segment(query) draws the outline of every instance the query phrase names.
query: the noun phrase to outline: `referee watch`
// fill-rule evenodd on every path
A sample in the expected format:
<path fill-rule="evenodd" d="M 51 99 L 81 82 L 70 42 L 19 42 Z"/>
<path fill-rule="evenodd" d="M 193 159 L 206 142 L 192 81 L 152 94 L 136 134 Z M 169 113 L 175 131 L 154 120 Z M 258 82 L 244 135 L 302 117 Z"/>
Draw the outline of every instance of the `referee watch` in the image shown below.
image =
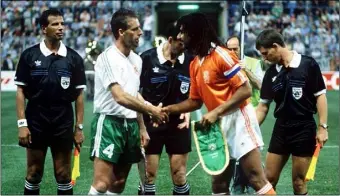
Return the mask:
<path fill-rule="evenodd" d="M 82 131 L 83 131 L 83 124 L 77 124 L 76 127 L 77 128 Z"/>
<path fill-rule="evenodd" d="M 326 130 L 327 130 L 329 126 L 327 124 L 323 123 L 324 124 L 319 124 L 319 126 L 325 129 Z"/>

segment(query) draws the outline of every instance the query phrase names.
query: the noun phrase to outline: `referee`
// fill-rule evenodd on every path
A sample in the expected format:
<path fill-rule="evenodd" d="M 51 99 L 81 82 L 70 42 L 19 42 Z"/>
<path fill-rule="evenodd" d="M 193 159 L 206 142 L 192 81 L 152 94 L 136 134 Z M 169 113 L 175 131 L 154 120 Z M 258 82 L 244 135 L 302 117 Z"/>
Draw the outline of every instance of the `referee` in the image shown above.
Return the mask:
<path fill-rule="evenodd" d="M 317 142 L 322 147 L 328 139 L 327 108 L 326 89 L 318 63 L 311 57 L 299 54 L 295 51 L 290 51 L 285 44 L 282 35 L 274 30 L 264 30 L 258 36 L 256 40 L 256 46 L 263 58 L 275 64 L 266 71 L 263 81 L 260 95 L 261 99 L 256 111 L 259 124 L 262 124 L 268 112 L 271 101 L 274 100 L 276 104 L 274 114 L 276 121 L 270 142 L 267 156 L 265 169 L 267 178 L 272 184 L 275 187 L 279 179 L 280 174 L 290 155 L 292 155 L 292 177 L 294 194 L 302 195 L 307 194 L 307 187 L 304 179 Z M 318 125 L 316 124 L 313 116 L 317 111 L 319 119 Z"/>
<path fill-rule="evenodd" d="M 64 30 L 64 22 L 63 17 L 60 11 L 54 9 L 50 9 L 43 12 L 40 19 L 40 23 L 44 36 L 44 40 L 39 44 L 33 46 L 25 50 L 21 55 L 17 69 L 15 78 L 15 82 L 17 89 L 16 103 L 17 107 L 19 145 L 26 147 L 27 159 L 27 169 L 24 194 L 29 195 L 39 195 L 40 185 L 43 175 L 45 159 L 48 147 L 50 147 L 53 160 L 55 178 L 58 185 L 58 194 L 67 195 L 73 194 L 73 190 L 71 182 L 71 158 L 74 142 L 79 151 L 84 138 L 82 130 L 84 108 L 83 97 L 83 90 L 86 86 L 84 67 L 82 58 L 73 50 L 65 46 L 62 42 Z M 76 125 L 74 128 L 74 117 L 72 104 L 75 100 L 76 120 Z M 25 110 L 25 100 L 28 100 Z"/>
<path fill-rule="evenodd" d="M 176 39 L 180 29 L 171 24 L 167 30 L 167 41 L 156 48 L 153 48 L 141 54 L 143 62 L 141 80 L 142 95 L 144 99 L 154 105 L 157 105 L 161 103 L 165 106 L 178 103 L 188 98 L 190 86 L 189 65 L 193 56 L 184 51 L 184 43 Z M 191 136 L 189 126 L 190 113 L 178 115 L 169 115 L 169 122 L 165 124 L 161 124 L 156 128 L 152 126 L 148 115 L 144 115 L 145 124 L 150 137 L 150 141 L 146 149 L 147 169 L 148 181 L 145 187 L 145 194 L 155 194 L 156 190 L 155 184 L 156 174 L 158 169 L 160 157 L 164 146 L 169 157 L 172 181 L 174 183 L 173 188 L 173 195 L 182 194 L 189 195 L 190 187 L 186 180 L 186 170 L 188 154 L 191 150 Z M 138 194 L 142 194 L 139 189 Z"/>

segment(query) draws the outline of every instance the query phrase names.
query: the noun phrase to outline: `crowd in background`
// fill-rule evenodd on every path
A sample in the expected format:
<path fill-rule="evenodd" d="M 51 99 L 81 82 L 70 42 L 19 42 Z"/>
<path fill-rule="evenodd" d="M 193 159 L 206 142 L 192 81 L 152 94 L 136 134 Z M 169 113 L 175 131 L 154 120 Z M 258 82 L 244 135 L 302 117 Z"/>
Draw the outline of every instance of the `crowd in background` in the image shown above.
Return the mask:
<path fill-rule="evenodd" d="M 28 47 L 41 41 L 41 33 L 38 20 L 43 10 L 50 8 L 58 8 L 63 12 L 65 24 L 66 24 L 63 42 L 68 46 L 76 50 L 81 56 L 85 58 L 86 54 L 85 50 L 89 41 L 96 41 L 103 49 L 112 44 L 112 37 L 110 27 L 111 14 L 123 6 L 131 8 L 138 13 L 144 34 L 142 38 L 137 52 L 142 52 L 152 47 L 153 35 L 153 25 L 154 17 L 152 13 L 151 1 L 103 1 L 99 0 L 85 1 L 39 1 L 1 1 L 1 34 L 2 38 L 1 43 L 1 53 L 3 61 L 1 66 L 3 70 L 14 70 L 18 58 L 22 51 Z M 282 33 L 290 48 L 295 50 L 300 53 L 312 56 L 318 61 L 322 70 L 339 70 L 340 61 L 339 38 L 339 1 L 319 1 L 315 0 L 311 1 L 280 1 L 258 0 L 256 1 L 247 1 L 250 7 L 249 13 L 246 18 L 245 31 L 246 54 L 259 57 L 255 47 L 255 40 L 260 31 L 269 27 L 277 29 Z M 230 1 L 228 4 L 228 35 L 238 35 L 240 30 L 240 1 Z"/>

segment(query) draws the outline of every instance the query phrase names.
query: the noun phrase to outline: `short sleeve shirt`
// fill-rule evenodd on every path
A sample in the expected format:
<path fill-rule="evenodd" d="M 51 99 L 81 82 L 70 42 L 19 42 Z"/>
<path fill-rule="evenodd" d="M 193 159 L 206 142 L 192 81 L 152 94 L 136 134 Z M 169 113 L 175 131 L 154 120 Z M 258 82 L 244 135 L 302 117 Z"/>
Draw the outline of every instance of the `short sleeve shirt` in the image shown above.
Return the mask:
<path fill-rule="evenodd" d="M 95 113 L 99 113 L 108 115 L 112 115 L 124 118 L 134 118 L 138 117 L 136 112 L 125 107 L 117 103 L 112 96 L 110 88 L 111 85 L 116 83 L 119 84 L 124 91 L 134 97 L 136 97 L 139 90 L 140 84 L 140 77 L 142 66 L 142 61 L 140 57 L 132 51 L 130 51 L 129 55 L 125 56 L 114 44 L 108 48 L 98 56 L 97 61 L 94 68 L 95 70 L 94 110 Z"/>
<path fill-rule="evenodd" d="M 190 91 L 190 99 L 199 99 L 203 101 L 209 111 L 214 109 L 231 98 L 237 89 L 247 81 L 247 78 L 241 69 L 238 63 L 239 61 L 237 57 L 234 52 L 232 52 L 225 48 L 220 46 L 218 46 L 211 50 L 209 54 L 201 60 L 197 57 L 191 62 L 190 69 L 191 86 Z M 243 107 L 250 102 L 249 98 L 242 103 L 240 107 Z"/>
<path fill-rule="evenodd" d="M 59 49 L 57 54 L 54 54 L 48 49 L 43 41 L 39 44 L 33 46 L 27 49 L 21 54 L 17 68 L 15 78 L 15 84 L 23 87 L 25 96 L 31 103 L 47 103 L 56 104 L 69 103 L 75 101 L 78 96 L 80 91 L 76 89 L 82 89 L 86 88 L 86 81 L 83 60 L 77 52 L 67 47 L 61 42 Z"/>
<path fill-rule="evenodd" d="M 316 107 L 316 98 L 320 95 L 326 93 L 326 87 L 318 63 L 313 58 L 303 55 L 301 55 L 294 51 L 293 58 L 288 68 L 278 65 L 271 66 L 266 72 L 263 81 L 261 91 L 261 102 L 266 103 L 270 103 L 273 99 L 276 104 L 274 115 L 277 118 L 294 119 L 294 118 L 303 116 L 308 117 L 313 117 L 317 110 Z"/>

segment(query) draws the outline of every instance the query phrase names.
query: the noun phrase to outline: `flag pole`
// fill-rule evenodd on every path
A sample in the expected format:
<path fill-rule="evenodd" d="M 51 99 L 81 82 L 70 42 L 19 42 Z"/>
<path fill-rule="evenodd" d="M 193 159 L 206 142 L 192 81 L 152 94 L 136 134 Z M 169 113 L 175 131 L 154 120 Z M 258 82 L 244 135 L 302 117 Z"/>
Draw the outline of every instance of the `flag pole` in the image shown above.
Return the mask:
<path fill-rule="evenodd" d="M 240 57 L 242 61 L 244 58 L 244 30 L 245 18 L 248 13 L 248 11 L 246 9 L 246 2 L 244 1 L 242 1 L 242 12 L 240 29 L 241 34 L 241 38 L 240 42 L 241 40 L 240 46 L 241 44 L 240 53 Z"/>

